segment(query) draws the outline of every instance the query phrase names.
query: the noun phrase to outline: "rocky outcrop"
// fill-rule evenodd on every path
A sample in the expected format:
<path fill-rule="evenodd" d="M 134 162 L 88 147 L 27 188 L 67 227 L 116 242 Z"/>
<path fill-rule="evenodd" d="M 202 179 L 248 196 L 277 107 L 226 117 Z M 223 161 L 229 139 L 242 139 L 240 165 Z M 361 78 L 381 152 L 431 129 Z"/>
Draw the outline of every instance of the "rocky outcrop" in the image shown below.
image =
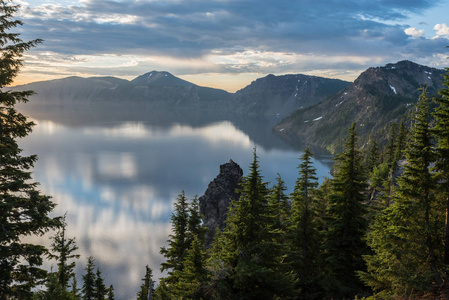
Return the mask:
<path fill-rule="evenodd" d="M 230 162 L 220 165 L 220 171 L 217 177 L 209 183 L 208 187 L 204 195 L 199 198 L 201 214 L 203 215 L 203 225 L 209 229 L 206 235 L 206 248 L 210 245 L 213 239 L 214 233 L 217 226 L 220 230 L 224 229 L 228 208 L 232 200 L 236 200 L 239 196 L 236 191 L 242 179 L 243 172 L 240 166 L 232 160 L 228 161 Z"/>

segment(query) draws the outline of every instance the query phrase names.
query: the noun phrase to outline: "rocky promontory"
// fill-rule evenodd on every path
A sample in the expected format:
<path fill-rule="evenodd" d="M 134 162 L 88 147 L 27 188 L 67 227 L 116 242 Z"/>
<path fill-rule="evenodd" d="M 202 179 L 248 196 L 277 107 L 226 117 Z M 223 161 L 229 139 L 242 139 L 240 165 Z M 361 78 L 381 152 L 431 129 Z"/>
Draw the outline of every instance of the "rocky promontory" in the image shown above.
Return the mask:
<path fill-rule="evenodd" d="M 220 171 L 217 177 L 209 183 L 208 187 L 204 194 L 199 199 L 201 213 L 203 216 L 203 225 L 209 229 L 206 235 L 206 247 L 208 247 L 212 242 L 216 227 L 223 231 L 228 209 L 232 200 L 236 200 L 239 196 L 236 190 L 238 188 L 243 176 L 243 171 L 239 165 L 231 160 L 229 162 L 222 165 L 220 165 Z"/>

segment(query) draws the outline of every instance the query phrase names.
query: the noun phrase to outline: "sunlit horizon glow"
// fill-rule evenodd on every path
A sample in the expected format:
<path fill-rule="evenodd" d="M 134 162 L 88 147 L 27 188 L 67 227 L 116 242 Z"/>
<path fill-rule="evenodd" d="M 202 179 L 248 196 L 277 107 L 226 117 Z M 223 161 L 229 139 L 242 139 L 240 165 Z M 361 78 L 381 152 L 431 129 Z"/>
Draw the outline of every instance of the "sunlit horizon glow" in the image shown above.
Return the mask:
<path fill-rule="evenodd" d="M 108 1 L 90 0 L 15 0 L 21 7 L 18 16 L 26 25 L 16 29 L 24 40 L 40 38 L 45 42 L 25 54 L 23 70 L 16 79 L 14 85 L 73 76 L 87 77 L 112 76 L 129 80 L 151 71 L 167 71 L 178 77 L 198 85 L 224 89 L 233 92 L 244 87 L 254 80 L 269 74 L 305 74 L 353 81 L 360 73 L 369 68 L 406 59 L 433 67 L 443 68 L 448 66 L 449 29 L 446 13 L 449 9 L 449 1 L 432 1 L 420 0 L 412 2 L 401 0 L 381 4 L 349 0 L 339 5 L 323 1 L 311 3 L 305 0 L 291 1 L 252 0 L 246 1 L 169 1 L 155 0 L 151 1 L 117 0 Z"/>

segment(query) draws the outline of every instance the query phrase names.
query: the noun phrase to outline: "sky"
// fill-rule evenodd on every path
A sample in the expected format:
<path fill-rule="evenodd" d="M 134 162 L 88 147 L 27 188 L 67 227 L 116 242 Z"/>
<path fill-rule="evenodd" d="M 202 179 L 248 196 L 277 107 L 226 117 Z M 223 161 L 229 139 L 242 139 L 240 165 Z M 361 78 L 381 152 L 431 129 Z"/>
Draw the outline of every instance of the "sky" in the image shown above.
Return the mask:
<path fill-rule="evenodd" d="M 23 40 L 43 39 L 44 42 L 26 53 L 22 70 L 16 80 L 16 84 L 74 76 L 88 77 L 97 76 L 113 76 L 130 80 L 149 71 L 168 71 L 174 75 L 199 85 L 224 89 L 233 92 L 244 87 L 256 79 L 271 74 L 306 74 L 353 81 L 360 73 L 370 67 L 380 66 L 406 59 L 421 64 L 439 68 L 449 67 L 449 0 L 205 0 L 13 0 L 22 6 L 16 17 L 25 22 L 23 26 L 15 28 Z"/>

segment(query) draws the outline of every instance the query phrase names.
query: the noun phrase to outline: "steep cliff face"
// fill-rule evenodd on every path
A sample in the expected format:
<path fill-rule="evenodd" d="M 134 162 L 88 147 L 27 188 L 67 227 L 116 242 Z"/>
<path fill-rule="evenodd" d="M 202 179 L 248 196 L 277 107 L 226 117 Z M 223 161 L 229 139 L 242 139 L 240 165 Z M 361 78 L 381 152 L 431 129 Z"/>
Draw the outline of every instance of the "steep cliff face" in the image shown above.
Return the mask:
<path fill-rule="evenodd" d="M 211 244 L 217 225 L 220 230 L 224 229 L 228 208 L 232 200 L 237 200 L 239 196 L 236 191 L 242 179 L 243 172 L 240 166 L 231 159 L 229 162 L 220 166 L 220 171 L 217 177 L 212 181 L 210 183 L 204 195 L 199 198 L 201 214 L 203 215 L 203 225 L 209 229 L 206 235 L 206 247 Z"/>
<path fill-rule="evenodd" d="M 269 116 L 276 116 L 283 118 L 295 110 L 316 104 L 348 86 L 350 83 L 342 80 L 325 78 L 300 74 L 276 76 L 270 75 L 256 80 L 246 87 L 236 92 L 233 96 L 233 100 L 237 112 L 241 112 L 249 115 L 258 116 L 262 115 Z"/>
<path fill-rule="evenodd" d="M 421 93 L 418 89 L 423 86 L 428 86 L 428 93 L 429 97 L 436 94 L 442 85 L 444 70 L 427 67 L 408 61 L 402 61 L 395 64 L 388 64 L 382 67 L 370 68 L 361 74 L 351 85 L 315 106 L 299 110 L 283 120 L 274 129 L 278 135 L 293 143 L 300 141 L 304 143 L 316 145 L 327 149 L 332 152 L 340 151 L 348 129 L 352 122 L 356 122 L 358 135 L 362 146 L 372 139 L 382 143 L 388 133 L 388 124 L 399 121 L 406 116 L 413 107 Z"/>

